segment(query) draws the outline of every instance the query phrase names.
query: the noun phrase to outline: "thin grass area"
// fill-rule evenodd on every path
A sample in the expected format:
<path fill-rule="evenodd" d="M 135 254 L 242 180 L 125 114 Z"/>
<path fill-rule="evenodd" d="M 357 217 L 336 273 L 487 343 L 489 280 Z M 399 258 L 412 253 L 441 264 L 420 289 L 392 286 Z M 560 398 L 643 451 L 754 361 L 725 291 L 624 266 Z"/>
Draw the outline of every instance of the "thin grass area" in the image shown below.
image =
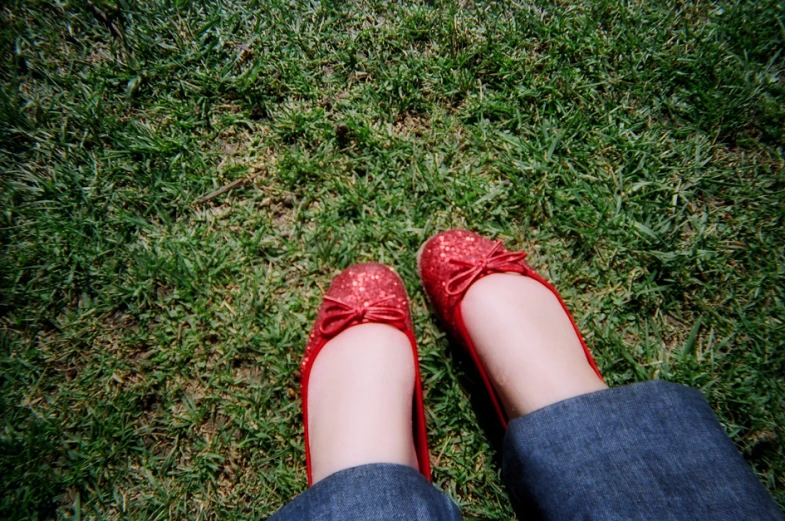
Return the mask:
<path fill-rule="evenodd" d="M 350 263 L 375 260 L 393 265 L 407 282 L 419 341 L 435 484 L 459 503 L 467 520 L 514 518 L 500 479 L 497 448 L 480 420 L 487 405 L 429 311 L 416 277 L 415 252 L 428 235 L 453 226 L 470 228 L 529 251 L 531 263 L 554 282 L 566 299 L 611 386 L 657 378 L 694 386 L 707 397 L 730 436 L 780 505 L 785 507 L 785 250 L 785 55 L 785 13 L 779 1 L 458 3 L 173 1 L 31 2 L 12 0 L 0 7 L 0 295 L 0 517 L 7 519 L 265 519 L 306 487 L 297 371 L 310 324 L 330 279 Z M 242 178 L 243 185 L 199 205 L 197 199 Z"/>

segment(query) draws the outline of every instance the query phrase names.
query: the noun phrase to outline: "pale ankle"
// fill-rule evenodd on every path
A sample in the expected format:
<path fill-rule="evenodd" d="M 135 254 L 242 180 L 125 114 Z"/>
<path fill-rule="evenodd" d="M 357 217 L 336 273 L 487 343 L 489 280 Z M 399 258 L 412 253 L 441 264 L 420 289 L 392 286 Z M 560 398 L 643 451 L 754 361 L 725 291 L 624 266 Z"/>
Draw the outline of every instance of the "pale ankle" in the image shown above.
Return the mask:
<path fill-rule="evenodd" d="M 607 388 L 589 364 L 580 341 L 569 319 L 555 295 L 547 288 L 535 280 L 516 274 L 503 273 L 486 276 L 470 287 L 461 303 L 464 322 L 482 362 L 501 400 L 509 419 L 529 413 L 562 400 Z"/>
<path fill-rule="evenodd" d="M 397 463 L 418 468 L 412 433 L 412 402 L 415 373 L 410 342 L 405 334 L 391 326 L 380 324 L 364 324 L 349 328 L 328 342 L 317 356 L 310 374 L 307 399 L 311 462 L 314 483 L 340 470 L 369 463 Z"/>

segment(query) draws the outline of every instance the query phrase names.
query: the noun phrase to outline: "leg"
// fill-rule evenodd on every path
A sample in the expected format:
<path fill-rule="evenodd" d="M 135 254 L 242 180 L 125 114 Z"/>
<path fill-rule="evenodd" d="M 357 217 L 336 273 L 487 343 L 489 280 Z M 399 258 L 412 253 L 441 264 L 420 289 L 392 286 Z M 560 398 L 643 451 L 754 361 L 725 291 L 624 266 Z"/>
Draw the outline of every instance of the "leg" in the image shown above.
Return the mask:
<path fill-rule="evenodd" d="M 782 520 L 782 514 L 723 430 L 700 391 L 663 381 L 652 381 L 584 395 L 559 402 L 510 422 L 505 439 L 503 475 L 510 492 L 520 504 L 532 507 L 546 519 L 575 519 L 740 520 Z"/>
<path fill-rule="evenodd" d="M 511 421 L 505 439 L 503 476 L 512 495 L 523 507 L 529 507 L 547 519 L 782 519 L 778 509 L 724 432 L 699 392 L 664 382 L 651 382 L 608 390 L 590 369 L 571 324 L 554 295 L 538 282 L 516 274 L 492 274 L 470 286 L 461 305 L 466 327 Z"/>
<path fill-rule="evenodd" d="M 409 341 L 405 334 L 390 325 L 370 323 L 349 328 L 328 343 L 314 362 L 308 390 L 310 443 L 312 456 L 313 481 L 317 482 L 333 473 L 347 468 L 370 463 L 396 463 L 418 469 L 412 433 L 412 403 L 415 374 Z"/>
<path fill-rule="evenodd" d="M 384 324 L 369 323 L 351 327 L 329 341 L 314 361 L 308 391 L 310 446 L 314 485 L 271 518 L 277 521 L 294 520 L 460 520 L 460 512 L 455 504 L 426 480 L 418 471 L 412 432 L 412 403 L 415 374 L 409 337 L 395 328 Z"/>
<path fill-rule="evenodd" d="M 484 277 L 469 288 L 461 304 L 466 327 L 500 398 L 510 420 L 556 402 L 586 393 L 607 389 L 588 364 L 572 325 L 555 295 L 539 282 L 515 273 L 499 273 Z"/>

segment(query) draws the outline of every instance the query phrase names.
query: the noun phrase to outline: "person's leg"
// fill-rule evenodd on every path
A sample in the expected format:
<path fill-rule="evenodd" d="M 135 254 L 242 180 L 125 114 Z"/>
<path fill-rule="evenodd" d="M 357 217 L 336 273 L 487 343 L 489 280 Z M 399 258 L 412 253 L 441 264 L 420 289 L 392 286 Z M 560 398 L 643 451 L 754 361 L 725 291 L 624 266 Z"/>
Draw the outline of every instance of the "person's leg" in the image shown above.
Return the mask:
<path fill-rule="evenodd" d="M 279 511 L 272 519 L 276 521 L 301 520 L 460 520 L 460 513 L 454 502 L 438 490 L 418 471 L 412 432 L 412 404 L 415 373 L 409 339 L 403 332 L 389 325 L 370 323 L 348 328 L 324 345 L 311 370 L 307 396 L 311 463 L 314 485 Z"/>
<path fill-rule="evenodd" d="M 510 420 L 564 399 L 607 388 L 590 367 L 579 340 L 568 318 L 555 295 L 547 288 L 535 280 L 515 273 L 498 273 L 486 276 L 475 283 L 468 289 L 461 303 L 463 320 L 485 369 L 492 381 Z"/>
<path fill-rule="evenodd" d="M 314 483 L 340 470 L 370 463 L 396 463 L 418 469 L 412 431 L 412 404 L 415 373 L 408 337 L 398 329 L 386 324 L 368 323 L 349 328 L 327 343 L 314 362 L 308 390 L 310 443 L 313 478 Z"/>
<path fill-rule="evenodd" d="M 491 274 L 470 286 L 461 304 L 466 327 L 510 420 L 505 438 L 503 476 L 512 496 L 525 508 L 532 508 L 544 519 L 781 519 L 780 511 L 726 435 L 702 395 L 689 388 L 663 382 L 652 382 L 609 389 L 597 378 L 588 363 L 574 329 L 555 296 L 536 281 L 517 274 Z"/>

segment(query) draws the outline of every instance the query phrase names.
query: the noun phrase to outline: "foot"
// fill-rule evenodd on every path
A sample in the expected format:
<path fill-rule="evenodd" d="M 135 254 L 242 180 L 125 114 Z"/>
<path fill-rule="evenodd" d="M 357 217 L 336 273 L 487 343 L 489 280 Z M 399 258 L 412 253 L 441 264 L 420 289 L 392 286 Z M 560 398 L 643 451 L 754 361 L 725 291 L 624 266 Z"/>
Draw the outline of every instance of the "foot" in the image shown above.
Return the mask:
<path fill-rule="evenodd" d="M 497 273 L 483 277 L 469 287 L 460 305 L 464 323 L 486 371 L 491 380 L 509 420 L 563 400 L 607 388 L 589 364 L 579 339 L 568 316 L 554 294 L 538 281 L 515 273 Z"/>
<path fill-rule="evenodd" d="M 414 446 L 412 424 L 412 405 L 415 377 L 411 346 L 408 337 L 401 331 L 389 325 L 369 323 L 355 326 L 345 330 L 326 344 L 314 362 L 307 394 L 312 474 L 314 483 L 340 470 L 371 463 L 396 463 L 419 468 Z"/>
<path fill-rule="evenodd" d="M 409 302 L 403 283 L 394 270 L 379 263 L 351 265 L 334 279 L 324 298 L 308 340 L 301 368 L 301 385 L 309 486 L 339 470 L 370 463 L 397 463 L 415 467 L 430 481 L 430 467 L 417 351 L 409 309 Z"/>
<path fill-rule="evenodd" d="M 526 252 L 510 252 L 502 244 L 466 230 L 450 230 L 438 234 L 426 242 L 418 255 L 418 270 L 425 290 L 439 318 L 450 334 L 463 343 L 476 363 L 501 422 L 505 427 L 509 420 L 567 398 L 606 388 L 587 347 L 581 338 L 555 290 L 525 262 Z"/>

